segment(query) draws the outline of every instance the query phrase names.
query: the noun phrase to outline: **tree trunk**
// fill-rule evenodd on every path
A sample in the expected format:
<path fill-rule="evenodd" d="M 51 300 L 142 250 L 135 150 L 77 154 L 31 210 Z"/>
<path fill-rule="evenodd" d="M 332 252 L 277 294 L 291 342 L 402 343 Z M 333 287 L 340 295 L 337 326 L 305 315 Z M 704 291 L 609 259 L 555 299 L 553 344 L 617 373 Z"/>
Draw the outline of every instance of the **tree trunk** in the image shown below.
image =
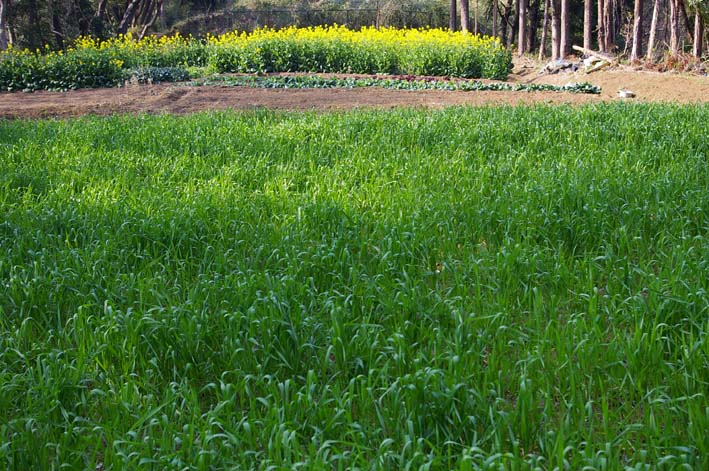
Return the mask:
<path fill-rule="evenodd" d="M 460 17 L 461 21 L 460 22 L 462 31 L 467 33 L 470 29 L 469 24 L 470 15 L 469 14 L 469 0 L 460 0 Z"/>
<path fill-rule="evenodd" d="M 130 0 L 130 1 L 125 11 L 117 30 L 117 34 L 126 34 L 131 24 L 136 13 L 137 8 L 139 5 L 140 0 Z"/>
<path fill-rule="evenodd" d="M 518 15 L 519 20 L 518 29 L 518 53 L 521 57 L 526 51 L 526 47 L 527 41 L 526 42 L 527 22 L 527 0 L 519 0 Z"/>
<path fill-rule="evenodd" d="M 7 49 L 10 43 L 8 31 L 9 31 L 8 18 L 9 0 L 0 0 L 0 51 Z"/>
<path fill-rule="evenodd" d="M 479 0 L 475 0 L 475 4 L 474 13 L 473 18 L 474 16 L 473 30 L 474 34 L 478 36 L 478 20 L 479 4 Z"/>
<path fill-rule="evenodd" d="M 59 49 L 64 49 L 64 35 L 62 29 L 60 7 L 60 2 L 57 0 L 52 0 L 51 5 L 52 33 L 54 34 L 56 45 Z"/>
<path fill-rule="evenodd" d="M 142 0 L 139 6 L 137 13 L 134 17 L 132 22 L 132 26 L 135 27 L 139 25 L 143 25 L 148 22 L 153 10 L 153 0 Z"/>
<path fill-rule="evenodd" d="M 699 5 L 695 5 L 694 31 L 694 35 L 693 54 L 697 59 L 701 59 L 703 51 L 703 21 Z"/>
<path fill-rule="evenodd" d="M 670 42 L 669 40 L 670 54 L 675 57 L 679 52 L 680 35 L 679 30 L 679 13 L 678 0 L 669 0 L 670 6 Z"/>
<path fill-rule="evenodd" d="M 680 17 L 688 36 L 690 42 L 693 42 L 694 38 L 692 26 L 690 24 L 689 18 L 687 12 L 685 2 L 684 0 L 679 0 L 677 1 L 680 13 Z"/>
<path fill-rule="evenodd" d="M 510 0 L 511 19 L 511 23 L 510 32 L 507 44 L 510 45 L 514 44 L 518 38 L 519 12 L 519 4 L 520 0 Z"/>
<path fill-rule="evenodd" d="M 450 31 L 456 31 L 457 29 L 457 24 L 456 20 L 457 15 L 456 11 L 457 5 L 457 0 L 450 0 L 450 12 L 449 27 Z"/>
<path fill-rule="evenodd" d="M 106 8 L 107 0 L 99 0 L 99 1 L 94 18 L 101 19 L 102 21 L 105 17 L 106 13 Z"/>
<path fill-rule="evenodd" d="M 498 0 L 493 0 L 492 3 L 492 36 L 497 38 L 498 34 Z"/>
<path fill-rule="evenodd" d="M 560 54 L 562 58 L 570 54 L 571 47 L 570 40 L 571 42 L 570 27 L 570 0 L 561 0 L 561 21 Z"/>
<path fill-rule="evenodd" d="M 606 50 L 601 52 L 613 52 L 612 49 L 614 49 L 613 13 L 613 0 L 605 0 L 604 3 L 603 17 L 604 25 L 603 29 L 605 34 L 604 42 Z"/>
<path fill-rule="evenodd" d="M 606 52 L 608 47 L 606 42 L 605 21 L 604 16 L 605 6 L 605 2 L 610 0 L 598 0 L 597 25 L 598 32 L 597 34 L 598 44 L 598 48 L 600 52 Z"/>
<path fill-rule="evenodd" d="M 587 49 L 592 49 L 592 31 L 593 27 L 592 24 L 592 0 L 584 0 L 584 34 L 583 47 Z"/>
<path fill-rule="evenodd" d="M 547 33 L 549 20 L 549 16 L 550 0 L 545 0 L 544 7 L 543 20 L 539 52 L 538 60 L 541 61 L 543 60 L 545 52 L 545 45 L 547 37 Z"/>
<path fill-rule="evenodd" d="M 142 39 L 145 35 L 148 29 L 153 26 L 162 10 L 163 0 L 157 0 L 152 11 L 152 16 L 148 18 L 143 27 L 139 36 L 139 39 Z"/>
<path fill-rule="evenodd" d="M 561 57 L 560 52 L 560 4 L 561 0 L 551 0 L 552 8 L 551 37 L 552 43 L 551 52 L 551 56 L 552 60 L 556 60 Z"/>
<path fill-rule="evenodd" d="M 660 10 L 660 4 L 661 0 L 655 0 L 651 22 L 649 37 L 647 48 L 647 52 L 646 59 L 652 61 L 654 58 L 654 48 L 657 28 L 657 24 Z"/>
<path fill-rule="evenodd" d="M 500 34 L 502 41 L 505 46 L 509 46 L 510 42 L 508 34 L 508 30 L 511 29 L 509 23 L 516 24 L 516 16 L 514 21 L 510 22 L 511 15 L 512 17 L 514 0 L 509 0 L 504 6 L 501 17 L 500 30 Z"/>
<path fill-rule="evenodd" d="M 634 15 L 633 38 L 631 54 L 630 59 L 632 63 L 638 61 L 641 55 L 642 37 L 643 32 L 642 28 L 643 18 L 643 4 L 642 0 L 635 0 L 634 7 Z"/>
<path fill-rule="evenodd" d="M 537 32 L 539 28 L 539 12 L 540 0 L 531 0 L 529 4 L 527 39 L 526 51 L 531 53 L 536 49 L 536 44 Z"/>

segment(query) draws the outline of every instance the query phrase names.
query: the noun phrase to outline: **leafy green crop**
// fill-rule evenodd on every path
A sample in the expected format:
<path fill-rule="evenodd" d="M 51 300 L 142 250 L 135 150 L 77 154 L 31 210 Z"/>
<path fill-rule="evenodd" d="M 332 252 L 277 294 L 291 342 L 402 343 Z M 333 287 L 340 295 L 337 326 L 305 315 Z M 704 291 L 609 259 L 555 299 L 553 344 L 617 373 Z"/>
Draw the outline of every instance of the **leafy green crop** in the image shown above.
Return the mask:
<path fill-rule="evenodd" d="M 120 116 L 59 121 L 0 121 L 0 469 L 30 469 L 521 469 L 709 469 L 709 426 L 709 106 L 636 105 L 617 103 L 580 107 L 499 107 L 317 113 L 205 113 L 189 116 Z"/>
<path fill-rule="evenodd" d="M 349 77 L 345 78 L 295 75 L 297 76 L 218 76 L 197 80 L 189 84 L 193 86 L 220 85 L 225 86 L 242 86 L 260 88 L 345 88 L 376 87 L 405 90 L 437 90 L 460 91 L 564 91 L 576 93 L 600 94 L 601 88 L 589 83 L 581 83 L 559 86 L 544 84 L 513 84 L 497 82 L 495 83 L 475 81 L 435 79 L 421 79 L 415 76 L 400 78 L 359 78 Z"/>

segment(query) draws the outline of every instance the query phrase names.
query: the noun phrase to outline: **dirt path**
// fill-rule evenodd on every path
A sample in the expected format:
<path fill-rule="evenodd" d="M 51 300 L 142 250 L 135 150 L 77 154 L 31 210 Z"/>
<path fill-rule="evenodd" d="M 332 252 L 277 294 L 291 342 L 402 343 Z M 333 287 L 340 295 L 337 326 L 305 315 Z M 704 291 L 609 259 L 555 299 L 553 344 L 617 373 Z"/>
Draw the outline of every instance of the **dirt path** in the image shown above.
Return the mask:
<path fill-rule="evenodd" d="M 630 89 L 638 95 L 633 101 L 692 103 L 709 102 L 709 76 L 634 71 L 629 69 L 607 70 L 588 75 L 581 73 L 538 76 L 536 67 L 520 65 L 511 76 L 510 82 L 561 84 L 572 82 L 589 82 L 602 88 L 602 95 L 590 95 L 555 92 L 492 92 L 406 91 L 377 88 L 339 89 L 263 89 L 240 87 L 189 87 L 177 84 L 141 85 L 107 89 L 89 89 L 65 92 L 0 93 L 0 118 L 68 117 L 89 114 L 103 115 L 126 112 L 131 113 L 188 113 L 211 109 L 251 109 L 260 107 L 301 110 L 314 109 L 327 110 L 366 107 L 388 108 L 403 106 L 438 107 L 457 105 L 560 103 L 576 104 L 618 100 L 617 93 L 620 88 Z"/>

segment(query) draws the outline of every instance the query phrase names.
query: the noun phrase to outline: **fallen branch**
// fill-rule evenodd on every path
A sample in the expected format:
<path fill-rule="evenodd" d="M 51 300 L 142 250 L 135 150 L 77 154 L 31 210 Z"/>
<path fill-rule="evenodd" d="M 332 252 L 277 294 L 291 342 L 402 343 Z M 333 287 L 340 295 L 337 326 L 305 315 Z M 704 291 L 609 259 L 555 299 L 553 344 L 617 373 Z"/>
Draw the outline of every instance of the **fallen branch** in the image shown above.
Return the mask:
<path fill-rule="evenodd" d="M 607 60 L 604 60 L 597 62 L 594 66 L 584 72 L 587 74 L 591 73 L 599 70 L 610 65 L 610 62 L 606 61 Z"/>
<path fill-rule="evenodd" d="M 599 58 L 603 59 L 611 63 L 615 63 L 619 60 L 617 57 L 610 54 L 605 53 L 597 51 L 574 45 L 571 47 L 575 50 L 582 52 L 586 55 L 591 56 L 595 56 Z"/>

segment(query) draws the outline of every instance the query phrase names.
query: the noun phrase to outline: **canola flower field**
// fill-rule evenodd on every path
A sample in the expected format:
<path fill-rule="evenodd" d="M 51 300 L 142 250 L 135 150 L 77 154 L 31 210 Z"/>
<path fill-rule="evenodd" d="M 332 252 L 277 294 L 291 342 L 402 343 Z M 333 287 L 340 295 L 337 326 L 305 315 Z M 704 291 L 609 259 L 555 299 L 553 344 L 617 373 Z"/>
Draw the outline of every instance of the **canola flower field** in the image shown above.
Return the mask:
<path fill-rule="evenodd" d="M 141 67 L 171 67 L 199 73 L 243 72 L 248 73 L 279 72 L 306 72 L 407 74 L 499 79 L 505 79 L 511 68 L 511 54 L 497 39 L 437 29 L 423 29 L 365 28 L 355 31 L 342 26 L 304 28 L 260 29 L 250 33 L 231 33 L 199 39 L 176 36 L 157 37 L 151 36 L 138 40 L 129 35 L 107 40 L 81 38 L 67 51 L 30 51 L 13 49 L 0 53 L 0 90 L 61 90 L 90 87 L 115 86 L 130 77 L 130 70 Z"/>
<path fill-rule="evenodd" d="M 709 459 L 709 107 L 616 103 L 577 107 L 499 107 L 321 113 L 225 112 L 179 116 L 121 116 L 39 121 L 0 121 L 0 469 L 183 470 L 241 469 L 620 470 L 707 470 Z"/>

